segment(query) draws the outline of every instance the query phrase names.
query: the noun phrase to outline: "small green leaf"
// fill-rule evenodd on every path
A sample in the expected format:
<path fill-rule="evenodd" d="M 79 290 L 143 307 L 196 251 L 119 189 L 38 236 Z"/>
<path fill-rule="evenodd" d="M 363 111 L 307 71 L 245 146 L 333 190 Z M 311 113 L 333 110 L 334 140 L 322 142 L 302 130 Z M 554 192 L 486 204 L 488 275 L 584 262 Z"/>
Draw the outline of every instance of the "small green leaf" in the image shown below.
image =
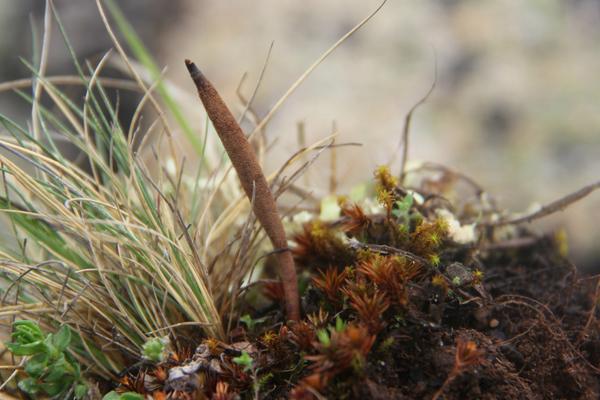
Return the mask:
<path fill-rule="evenodd" d="M 69 353 L 68 352 L 64 352 L 63 354 L 67 362 L 72 369 L 72 373 L 75 379 L 76 380 L 80 380 L 81 374 L 81 369 L 79 364 L 75 358 Z"/>
<path fill-rule="evenodd" d="M 77 384 L 74 390 L 75 396 L 76 399 L 79 400 L 84 399 L 88 392 L 88 388 L 87 385 L 83 384 Z"/>
<path fill-rule="evenodd" d="M 246 351 L 242 351 L 242 354 L 238 357 L 233 358 L 233 362 L 239 365 L 244 367 L 244 371 L 248 371 L 252 369 L 252 366 L 254 361 L 252 358 Z"/>
<path fill-rule="evenodd" d="M 338 316 L 336 318 L 336 323 L 335 330 L 338 332 L 340 332 L 344 330 L 346 326 L 346 325 L 342 318 Z"/>
<path fill-rule="evenodd" d="M 30 343 L 25 344 L 13 343 L 7 343 L 6 346 L 10 352 L 17 356 L 24 356 L 37 354 L 47 352 L 48 348 L 46 344 L 42 341 L 37 341 Z"/>
<path fill-rule="evenodd" d="M 51 363 L 48 368 L 48 372 L 44 379 L 45 382 L 57 382 L 69 378 L 67 375 L 69 375 L 68 365 L 62 353 L 59 358 Z"/>
<path fill-rule="evenodd" d="M 240 322 L 244 323 L 247 327 L 249 331 L 253 331 L 257 325 L 265 321 L 266 319 L 265 317 L 254 319 L 248 314 L 243 315 L 245 316 L 240 317 Z"/>
<path fill-rule="evenodd" d="M 409 211 L 412 206 L 414 202 L 414 198 L 412 194 L 413 193 L 408 193 L 402 200 L 399 205 L 400 205 L 402 210 L 405 211 Z"/>
<path fill-rule="evenodd" d="M 39 392 L 40 388 L 35 378 L 27 378 L 20 381 L 19 380 L 18 386 L 20 390 L 30 395 L 34 395 Z"/>
<path fill-rule="evenodd" d="M 116 392 L 114 391 L 110 391 L 112 392 L 108 392 L 102 399 L 103 400 L 118 400 L 120 399 L 120 395 Z"/>
<path fill-rule="evenodd" d="M 13 332 L 11 336 L 15 344 L 25 345 L 42 341 L 44 339 L 44 335 L 36 322 L 28 320 L 18 320 L 13 323 Z"/>
<path fill-rule="evenodd" d="M 39 385 L 43 390 L 47 394 L 52 397 L 52 396 L 56 396 L 64 392 L 69 389 L 73 382 L 72 379 L 65 379 L 60 381 L 54 382 L 44 382 Z"/>
<path fill-rule="evenodd" d="M 395 202 L 397 208 L 392 210 L 392 214 L 397 218 L 401 218 L 408 219 L 410 211 L 413 205 L 414 201 L 413 194 L 409 193 L 401 200 Z"/>
<path fill-rule="evenodd" d="M 46 353 L 47 351 L 51 359 L 52 358 L 57 358 L 62 352 L 58 350 L 54 344 L 53 345 L 54 340 L 53 339 L 54 335 L 52 333 L 48 333 L 44 341 L 44 343 L 46 346 Z"/>
<path fill-rule="evenodd" d="M 14 331 L 13 333 L 13 337 L 17 337 L 28 338 L 32 341 L 42 340 L 44 338 L 44 334 L 39 326 L 35 321 L 27 320 L 18 320 L 13 323 L 13 327 Z"/>
<path fill-rule="evenodd" d="M 324 329 L 321 329 L 317 331 L 317 337 L 320 343 L 326 347 L 330 345 L 330 337 L 328 332 Z"/>
<path fill-rule="evenodd" d="M 142 349 L 142 353 L 143 357 L 153 362 L 162 362 L 166 357 L 166 347 L 169 342 L 168 336 L 161 338 L 154 338 L 149 340 L 143 345 Z"/>
<path fill-rule="evenodd" d="M 104 396 L 102 400 L 144 400 L 143 396 L 137 393 L 132 392 L 128 392 L 120 394 L 114 391 L 111 391 Z"/>
<path fill-rule="evenodd" d="M 240 318 L 240 322 L 244 323 L 247 326 L 248 330 L 252 331 L 254 329 L 255 323 L 255 322 L 249 314 L 246 314 L 241 317 Z"/>
<path fill-rule="evenodd" d="M 52 343 L 58 350 L 62 352 L 67 348 L 70 343 L 71 339 L 71 333 L 70 329 L 67 325 L 63 325 L 57 333 L 53 336 Z"/>
<path fill-rule="evenodd" d="M 13 328 L 16 330 L 27 328 L 31 329 L 31 330 L 39 332 L 41 335 L 42 331 L 37 322 L 30 320 L 15 320 L 13 324 Z"/>
<path fill-rule="evenodd" d="M 119 399 L 120 400 L 144 400 L 144 397 L 141 395 L 137 393 L 131 392 L 127 392 L 122 394 L 121 395 Z"/>
<path fill-rule="evenodd" d="M 24 368 L 25 371 L 30 377 L 39 378 L 45 370 L 48 363 L 49 357 L 47 353 L 41 353 L 34 356 L 27 361 Z"/>

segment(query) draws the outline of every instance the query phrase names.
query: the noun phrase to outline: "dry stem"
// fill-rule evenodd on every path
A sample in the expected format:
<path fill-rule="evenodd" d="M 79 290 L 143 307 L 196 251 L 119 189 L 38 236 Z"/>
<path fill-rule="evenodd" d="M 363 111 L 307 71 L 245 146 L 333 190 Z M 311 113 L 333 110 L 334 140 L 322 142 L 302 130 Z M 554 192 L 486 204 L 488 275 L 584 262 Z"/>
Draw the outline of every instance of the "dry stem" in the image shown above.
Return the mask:
<path fill-rule="evenodd" d="M 550 215 L 562 210 L 572 204 L 585 197 L 594 191 L 600 188 L 600 181 L 597 181 L 563 197 L 553 202 L 543 206 L 537 211 L 523 216 L 510 219 L 500 220 L 487 223 L 483 225 L 494 226 L 498 226 L 518 224 L 525 222 L 531 222 L 534 220 Z"/>
<path fill-rule="evenodd" d="M 403 132 L 401 140 L 402 150 L 402 155 L 400 171 L 399 177 L 400 179 L 400 184 L 403 185 L 406 173 L 406 165 L 408 160 L 409 138 L 410 128 L 413 114 L 419 106 L 420 106 L 427 100 L 434 90 L 437 83 L 437 60 L 435 66 L 435 70 L 434 79 L 431 86 L 425 95 L 417 102 L 413 105 L 405 117 Z"/>
<path fill-rule="evenodd" d="M 214 87 L 204 76 L 194 63 L 186 59 L 186 66 L 197 88 L 201 100 L 237 173 L 248 199 L 254 197 L 253 211 L 265 230 L 275 248 L 284 250 L 277 253 L 280 266 L 280 276 L 285 290 L 287 317 L 292 320 L 299 320 L 300 312 L 296 271 L 292 255 L 287 246 L 286 235 L 277 208 L 275 201 L 264 174 L 244 133 L 228 108 Z"/>

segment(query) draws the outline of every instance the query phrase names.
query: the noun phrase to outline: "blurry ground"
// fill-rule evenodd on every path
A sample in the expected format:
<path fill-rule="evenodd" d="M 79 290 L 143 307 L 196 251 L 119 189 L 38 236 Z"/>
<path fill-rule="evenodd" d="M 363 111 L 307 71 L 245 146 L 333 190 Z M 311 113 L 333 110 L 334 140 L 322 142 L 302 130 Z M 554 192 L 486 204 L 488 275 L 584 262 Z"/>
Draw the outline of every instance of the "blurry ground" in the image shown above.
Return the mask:
<path fill-rule="evenodd" d="M 23 58 L 33 65 L 38 65 L 44 29 L 45 0 L 5 0 L 0 2 L 0 83 L 31 76 L 31 72 L 19 58 Z M 85 0 L 74 2 L 70 0 L 53 0 L 70 42 L 85 72 L 89 72 L 85 60 L 95 66 L 111 47 L 112 43 L 100 18 L 95 1 Z M 166 29 L 174 25 L 173 19 L 178 17 L 181 0 L 172 0 L 167 3 L 160 0 L 128 0 L 124 2 L 118 2 L 130 22 L 153 53 L 160 51 L 159 38 Z M 77 75 L 77 71 L 67 48 L 57 22 L 53 21 L 50 37 L 46 75 Z M 0 93 L 0 112 L 18 121 L 27 121 L 31 113 L 29 105 L 10 92 Z M 109 89 L 107 94 L 113 99 L 118 99 L 122 123 L 127 125 L 140 99 L 140 94 L 124 91 L 117 94 Z M 83 97 L 84 93 L 82 86 L 67 86 L 62 88 L 70 96 L 75 99 Z M 108 63 L 102 75 L 118 78 L 126 78 L 125 74 Z M 46 105 L 53 104 L 49 100 Z M 32 54 L 37 54 L 34 60 Z"/>
<path fill-rule="evenodd" d="M 375 166 L 387 162 L 396 149 L 405 113 L 427 90 L 432 82 L 435 56 L 439 71 L 438 86 L 426 104 L 419 109 L 413 119 L 411 158 L 441 162 L 469 174 L 498 197 L 501 205 L 519 212 L 535 201 L 545 203 L 599 178 L 600 166 L 600 81 L 596 78 L 600 65 L 600 2 L 593 0 L 561 1 L 555 0 L 478 2 L 466 0 L 390 1 L 372 21 L 336 51 L 289 100 L 268 128 L 268 138 L 278 140 L 267 161 L 269 168 L 275 168 L 296 149 L 296 122 L 305 121 L 309 143 L 328 134 L 335 120 L 342 141 L 361 141 L 365 147 L 338 151 L 338 168 L 341 191 L 368 177 Z M 264 115 L 287 88 L 325 49 L 377 6 L 378 1 L 306 0 L 299 2 L 182 0 L 181 8 L 170 2 L 119 1 L 129 9 L 129 16 L 162 63 L 169 66 L 167 77 L 193 94 L 182 60 L 187 57 L 195 60 L 231 104 L 236 104 L 235 88 L 245 70 L 250 74 L 244 88 L 247 95 L 256 81 L 271 41 L 275 42 L 267 72 L 254 104 L 259 115 Z M 541 230 L 564 224 L 571 239 L 572 253 L 581 265 L 598 265 L 600 231 L 594 222 L 600 221 L 600 196 L 595 194 L 565 212 L 539 224 Z M 81 44 L 82 56 L 107 50 L 106 36 L 92 28 L 97 15 L 91 1 L 72 3 L 57 1 L 72 18 L 65 22 L 71 35 L 78 40 L 90 39 L 90 52 Z M 15 12 L 43 2 L 7 0 L 0 5 L 0 25 L 13 33 L 0 35 L 3 50 L 18 45 L 21 55 L 30 58 L 27 12 Z M 311 183 L 327 187 L 329 160 L 325 160 L 310 172 Z M 21 67 L 1 68 L 0 81 L 28 74 Z M 15 50 L 2 51 L 2 65 L 10 65 L 6 56 Z M 53 57 L 50 65 L 61 63 L 61 57 Z"/>
<path fill-rule="evenodd" d="M 341 150 L 338 155 L 340 179 L 346 188 L 369 176 L 376 165 L 386 162 L 396 148 L 405 113 L 427 90 L 433 77 L 435 51 L 439 70 L 439 84 L 427 103 L 415 113 L 412 135 L 411 158 L 441 162 L 472 175 L 482 185 L 498 195 L 500 204 L 516 211 L 525 209 L 534 202 L 546 203 L 600 177 L 600 82 L 596 77 L 600 62 L 600 1 L 530 1 L 506 0 L 490 2 L 464 1 L 390 1 L 373 20 L 333 54 L 291 98 L 267 130 L 271 139 L 278 137 L 277 147 L 268 161 L 274 168 L 296 148 L 296 121 L 305 120 L 309 139 L 315 140 L 331 132 L 332 121 L 336 121 L 342 141 L 361 141 L 364 148 Z M 271 40 L 275 42 L 272 58 L 254 106 L 262 116 L 286 89 L 328 46 L 377 6 L 378 1 L 310 0 L 299 2 L 235 1 L 215 2 L 187 0 L 187 10 L 165 40 L 164 62 L 170 65 L 169 76 L 181 85 L 190 85 L 181 61 L 185 56 L 194 59 L 233 105 L 236 101 L 235 89 L 244 71 L 250 72 L 245 91 L 249 94 L 263 64 Z M 594 264 L 600 232 L 600 197 L 596 194 L 540 225 L 540 229 L 566 224 L 573 252 L 581 263 Z M 312 182 L 320 182 L 326 188 L 328 159 L 310 173 Z"/>

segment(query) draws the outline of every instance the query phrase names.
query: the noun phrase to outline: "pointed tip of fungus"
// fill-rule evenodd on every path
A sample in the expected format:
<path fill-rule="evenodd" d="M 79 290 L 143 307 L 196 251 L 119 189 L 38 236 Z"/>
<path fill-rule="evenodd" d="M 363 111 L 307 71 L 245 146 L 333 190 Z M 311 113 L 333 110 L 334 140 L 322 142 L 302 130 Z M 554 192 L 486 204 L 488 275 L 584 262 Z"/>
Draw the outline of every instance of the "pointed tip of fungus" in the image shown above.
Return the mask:
<path fill-rule="evenodd" d="M 195 64 L 190 60 L 189 59 L 185 59 L 185 64 L 189 72 L 191 77 L 194 79 L 203 75 L 201 72 Z"/>

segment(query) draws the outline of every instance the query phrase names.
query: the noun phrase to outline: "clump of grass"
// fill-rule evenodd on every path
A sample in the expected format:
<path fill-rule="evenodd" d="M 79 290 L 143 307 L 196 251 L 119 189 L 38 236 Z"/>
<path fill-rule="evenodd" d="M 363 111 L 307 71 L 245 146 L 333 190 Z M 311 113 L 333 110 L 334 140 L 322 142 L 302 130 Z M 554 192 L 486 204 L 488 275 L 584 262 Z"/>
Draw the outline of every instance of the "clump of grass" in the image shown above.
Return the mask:
<path fill-rule="evenodd" d="M 240 188 L 222 148 L 207 119 L 204 131 L 191 129 L 182 108 L 171 95 L 155 63 L 112 1 L 108 2 L 110 13 L 142 67 L 134 66 L 110 24 L 102 2 L 97 0 L 98 11 L 117 52 L 110 51 L 96 64 L 79 62 L 51 1 L 47 2 L 42 57 L 39 63 L 27 64 L 33 79 L 2 83 L 0 90 L 12 90 L 32 107 L 32 130 L 0 113 L 1 134 L 0 139 L 0 210 L 11 233 L 0 249 L 0 311 L 7 326 L 17 317 L 37 321 L 43 329 L 53 332 L 60 325 L 69 326 L 73 337 L 69 351 L 87 375 L 113 379 L 128 368 L 145 362 L 180 359 L 205 337 L 224 341 L 236 316 L 237 301 L 242 285 L 252 279 L 254 271 L 264 258 L 264 234 L 249 208 L 260 203 L 243 196 L 250 193 L 246 180 Z M 299 318 L 298 292 L 294 285 L 293 263 L 274 202 L 301 174 L 314 158 L 284 178 L 283 172 L 305 159 L 306 152 L 327 149 L 320 143 L 298 151 L 277 173 L 262 179 L 256 192 L 273 189 L 271 226 L 266 226 L 260 212 L 256 214 L 283 259 L 289 318 Z M 57 24 L 77 70 L 77 76 L 48 77 L 45 73 L 52 22 Z M 111 98 L 108 88 L 139 92 L 142 96 L 129 128 L 119 123 L 118 99 Z M 187 164 L 173 139 L 175 130 L 182 130 L 191 141 L 198 160 Z M 117 62 L 127 67 L 132 80 L 107 79 L 102 76 L 105 66 Z M 277 109 L 321 61 L 339 45 L 341 41 L 328 50 L 278 102 Z M 71 98 L 60 88 L 63 84 L 83 86 L 86 95 L 79 99 Z M 77 162 L 66 157 L 60 149 L 63 142 L 73 143 L 81 154 Z M 22 90 L 29 82 L 33 87 L 33 97 Z M 153 345 L 169 339 L 169 349 Z M 166 113 L 173 114 L 176 125 L 170 123 Z M 141 115 L 156 116 L 154 120 L 144 121 Z M 21 376 L 16 368 L 10 378 Z"/>

